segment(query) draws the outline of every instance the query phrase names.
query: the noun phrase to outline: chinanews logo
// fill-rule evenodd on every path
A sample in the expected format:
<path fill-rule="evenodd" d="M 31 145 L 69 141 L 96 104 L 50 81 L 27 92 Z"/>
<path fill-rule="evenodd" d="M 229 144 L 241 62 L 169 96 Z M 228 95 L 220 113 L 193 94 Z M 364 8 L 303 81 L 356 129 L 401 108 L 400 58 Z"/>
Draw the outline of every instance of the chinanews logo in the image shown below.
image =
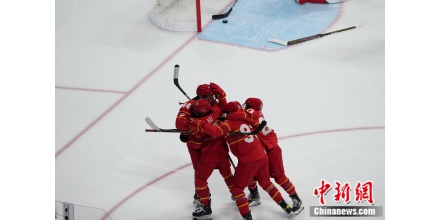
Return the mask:
<path fill-rule="evenodd" d="M 310 206 L 310 217 L 326 217 L 345 216 L 356 217 L 354 216 L 363 217 L 367 216 L 374 217 L 383 216 L 383 207 L 374 206 L 374 185 L 372 181 L 361 182 L 357 181 L 353 189 L 349 182 L 342 183 L 336 180 L 333 186 L 325 180 L 323 178 L 319 187 L 315 187 L 312 194 L 319 199 L 320 206 Z M 332 191 L 331 197 L 335 203 L 344 203 L 347 205 L 339 206 L 326 206 L 326 197 Z M 357 203 L 366 203 L 370 206 L 347 206 L 353 200 Z"/>

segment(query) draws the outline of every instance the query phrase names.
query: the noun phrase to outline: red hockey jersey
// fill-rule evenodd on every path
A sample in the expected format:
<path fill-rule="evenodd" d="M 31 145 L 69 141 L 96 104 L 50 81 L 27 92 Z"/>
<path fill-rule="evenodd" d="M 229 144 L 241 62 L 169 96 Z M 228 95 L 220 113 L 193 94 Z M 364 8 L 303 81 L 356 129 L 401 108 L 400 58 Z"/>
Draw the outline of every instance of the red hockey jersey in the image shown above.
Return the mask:
<path fill-rule="evenodd" d="M 251 122 L 256 122 L 251 119 L 249 114 L 243 110 L 239 110 L 227 116 L 225 121 L 213 126 L 204 124 L 203 128 L 205 132 L 211 136 L 216 137 L 225 137 L 231 151 L 238 159 L 239 163 L 246 163 L 256 161 L 266 156 L 263 146 L 257 137 L 253 135 L 228 135 L 228 133 L 233 132 L 250 132 L 254 130 L 252 127 Z"/>
<path fill-rule="evenodd" d="M 273 129 L 269 128 L 266 124 L 262 131 L 257 134 L 259 138 L 266 150 L 269 150 L 278 145 L 278 139 L 276 134 Z M 246 110 L 251 116 L 252 122 L 253 127 L 256 128 L 264 119 L 265 121 L 264 116 L 261 110 L 256 110 L 251 108 Z"/>

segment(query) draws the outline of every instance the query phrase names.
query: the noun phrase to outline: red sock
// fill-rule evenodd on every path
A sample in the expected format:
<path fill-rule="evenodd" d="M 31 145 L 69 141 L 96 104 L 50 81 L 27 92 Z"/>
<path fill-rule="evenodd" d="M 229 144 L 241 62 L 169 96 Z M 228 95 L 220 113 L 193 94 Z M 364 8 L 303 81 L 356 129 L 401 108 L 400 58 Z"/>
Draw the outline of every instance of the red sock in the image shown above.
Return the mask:
<path fill-rule="evenodd" d="M 233 179 L 234 177 L 232 173 L 228 174 L 230 175 L 224 176 L 223 177 L 225 182 L 229 190 L 231 190 L 231 189 L 233 186 Z"/>
<path fill-rule="evenodd" d="M 244 192 L 240 189 L 236 187 L 231 188 L 231 192 L 234 196 L 236 200 L 236 204 L 238 209 L 240 213 L 240 215 L 244 215 L 248 213 L 250 211 L 249 206 L 249 204 Z"/>
<path fill-rule="evenodd" d="M 292 182 L 285 176 L 278 178 L 275 179 L 275 182 L 279 185 L 291 196 L 296 194 L 296 191 L 294 186 Z"/>
<path fill-rule="evenodd" d="M 196 182 L 196 192 L 199 198 L 201 203 L 205 205 L 208 205 L 209 203 L 209 197 L 210 191 L 206 180 L 196 179 L 195 184 Z"/>
<path fill-rule="evenodd" d="M 264 189 L 277 204 L 279 204 L 283 199 L 283 198 L 279 191 L 273 184 L 273 182 L 268 188 Z"/>

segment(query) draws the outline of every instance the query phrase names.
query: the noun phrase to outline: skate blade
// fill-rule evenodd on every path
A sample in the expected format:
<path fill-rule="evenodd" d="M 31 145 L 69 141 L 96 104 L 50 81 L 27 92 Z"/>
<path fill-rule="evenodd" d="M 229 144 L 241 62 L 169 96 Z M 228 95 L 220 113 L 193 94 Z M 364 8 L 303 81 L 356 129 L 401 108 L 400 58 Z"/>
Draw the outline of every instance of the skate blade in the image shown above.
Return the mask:
<path fill-rule="evenodd" d="M 210 215 L 208 216 L 194 217 L 192 217 L 192 220 L 212 220 L 212 216 L 211 218 Z"/>
<path fill-rule="evenodd" d="M 261 201 L 253 201 L 249 203 L 249 207 L 257 206 L 261 204 Z"/>
<path fill-rule="evenodd" d="M 305 207 L 301 205 L 301 207 L 299 209 L 294 212 L 291 212 L 295 215 L 298 215 L 304 208 Z"/>

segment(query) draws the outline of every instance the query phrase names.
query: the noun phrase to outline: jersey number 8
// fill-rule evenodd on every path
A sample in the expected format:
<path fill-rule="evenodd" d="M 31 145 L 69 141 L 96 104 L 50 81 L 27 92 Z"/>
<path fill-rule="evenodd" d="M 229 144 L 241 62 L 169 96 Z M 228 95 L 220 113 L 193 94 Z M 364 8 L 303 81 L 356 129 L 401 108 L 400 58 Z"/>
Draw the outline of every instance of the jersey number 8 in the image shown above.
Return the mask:
<path fill-rule="evenodd" d="M 266 135 L 268 134 L 273 130 L 267 126 L 267 125 L 262 129 L 261 133 L 262 131 L 263 135 Z M 261 117 L 260 116 L 259 120 L 260 125 L 264 119 L 265 118 Z"/>

